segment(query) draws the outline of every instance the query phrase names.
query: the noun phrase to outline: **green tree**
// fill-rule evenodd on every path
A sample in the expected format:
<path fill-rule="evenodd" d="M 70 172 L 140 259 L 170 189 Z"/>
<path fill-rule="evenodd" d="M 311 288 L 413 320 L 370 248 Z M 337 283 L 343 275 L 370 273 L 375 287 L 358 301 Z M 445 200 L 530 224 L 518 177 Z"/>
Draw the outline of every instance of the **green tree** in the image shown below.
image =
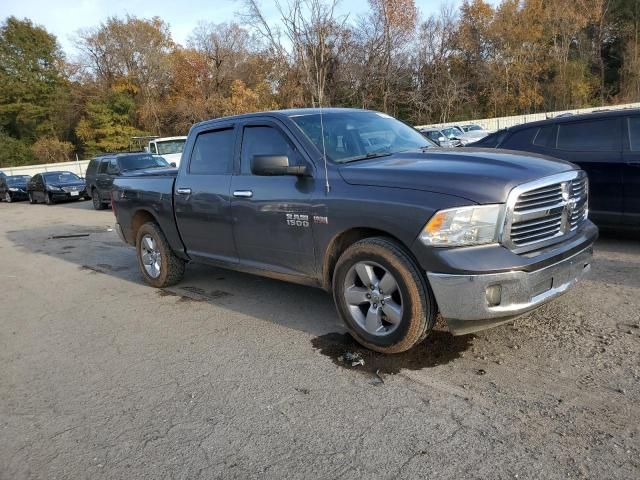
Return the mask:
<path fill-rule="evenodd" d="M 114 86 L 110 93 L 103 98 L 89 101 L 86 107 L 86 114 L 79 122 L 75 132 L 80 141 L 82 149 L 85 155 L 93 155 L 106 152 L 125 151 L 129 149 L 132 136 L 145 135 L 145 132 L 133 126 L 136 105 L 131 93 L 122 87 Z"/>
<path fill-rule="evenodd" d="M 64 59 L 55 37 L 42 28 L 34 25 L 30 20 L 21 20 L 11 16 L 0 26 L 0 126 L 4 132 L 12 137 L 29 144 L 33 142 L 41 135 L 56 136 L 62 127 L 56 124 L 58 113 L 55 107 L 59 97 L 64 95 L 66 84 L 62 71 Z"/>

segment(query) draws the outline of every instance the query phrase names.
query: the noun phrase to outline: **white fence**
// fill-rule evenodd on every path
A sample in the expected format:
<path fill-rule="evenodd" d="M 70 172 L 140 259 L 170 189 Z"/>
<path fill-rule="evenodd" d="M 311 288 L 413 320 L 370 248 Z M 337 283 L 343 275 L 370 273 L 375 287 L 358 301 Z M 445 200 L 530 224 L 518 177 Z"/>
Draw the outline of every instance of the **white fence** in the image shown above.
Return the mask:
<path fill-rule="evenodd" d="M 497 130 L 525 123 L 552 118 L 564 113 L 578 114 L 585 113 L 590 113 L 595 111 L 628 109 L 633 108 L 640 108 L 640 103 L 630 103 L 630 104 L 607 106 L 608 107 L 599 107 L 551 112 L 494 118 L 469 120 L 443 123 L 429 125 L 419 126 L 415 128 L 436 127 L 444 127 L 452 125 L 462 125 L 471 123 L 480 125 L 487 130 Z"/>
<path fill-rule="evenodd" d="M 0 171 L 4 172 L 7 175 L 27 175 L 32 176 L 36 174 L 51 171 L 71 171 L 79 176 L 84 177 L 89 160 L 83 160 L 81 161 L 77 161 L 56 163 L 35 165 L 22 166 L 1 168 Z"/>

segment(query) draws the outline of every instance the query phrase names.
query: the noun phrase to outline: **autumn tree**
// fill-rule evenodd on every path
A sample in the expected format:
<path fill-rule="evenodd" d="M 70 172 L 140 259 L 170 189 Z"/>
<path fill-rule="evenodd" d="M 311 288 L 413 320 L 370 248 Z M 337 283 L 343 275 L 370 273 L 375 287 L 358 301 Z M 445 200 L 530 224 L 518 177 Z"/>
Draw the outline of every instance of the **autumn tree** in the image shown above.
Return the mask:
<path fill-rule="evenodd" d="M 280 18 L 281 27 L 276 27 L 268 22 L 256 0 L 247 0 L 245 4 L 246 12 L 245 19 L 268 46 L 269 51 L 277 60 L 275 66 L 284 66 L 291 70 L 299 70 L 299 79 L 303 83 L 310 105 L 326 105 L 327 84 L 338 68 L 339 60 L 343 50 L 345 25 L 348 17 L 336 15 L 337 0 L 292 0 L 286 4 L 275 2 Z"/>

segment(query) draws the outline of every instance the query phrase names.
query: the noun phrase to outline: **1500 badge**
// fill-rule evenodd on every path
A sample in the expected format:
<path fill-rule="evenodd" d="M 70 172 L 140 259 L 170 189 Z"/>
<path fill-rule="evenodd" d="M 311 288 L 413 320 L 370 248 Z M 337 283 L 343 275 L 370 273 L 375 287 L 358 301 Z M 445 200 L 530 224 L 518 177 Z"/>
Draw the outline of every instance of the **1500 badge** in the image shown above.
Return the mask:
<path fill-rule="evenodd" d="M 286 219 L 287 225 L 297 227 L 309 227 L 309 216 L 302 214 L 286 214 Z"/>

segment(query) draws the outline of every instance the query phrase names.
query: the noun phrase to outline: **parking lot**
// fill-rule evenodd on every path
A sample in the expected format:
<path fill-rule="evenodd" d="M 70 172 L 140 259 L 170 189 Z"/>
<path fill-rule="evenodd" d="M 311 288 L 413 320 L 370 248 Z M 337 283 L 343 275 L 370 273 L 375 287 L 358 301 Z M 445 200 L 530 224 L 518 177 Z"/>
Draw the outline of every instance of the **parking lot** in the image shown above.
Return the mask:
<path fill-rule="evenodd" d="M 330 297 L 322 291 L 219 269 L 188 265 L 184 282 L 167 290 L 155 290 L 143 284 L 138 273 L 133 249 L 122 244 L 112 230 L 113 218 L 111 211 L 93 211 L 90 202 L 34 206 L 24 203 L 0 204 L 0 462 L 0 479 L 45 478 L 186 478 L 640 478 L 640 241 L 637 237 L 606 232 L 597 244 L 591 277 L 567 295 L 510 325 L 469 336 L 452 337 L 441 325 L 423 344 L 408 353 L 387 357 L 368 352 L 352 343 L 339 322 Z M 347 351 L 362 353 L 366 365 L 352 368 L 339 358 Z"/>

